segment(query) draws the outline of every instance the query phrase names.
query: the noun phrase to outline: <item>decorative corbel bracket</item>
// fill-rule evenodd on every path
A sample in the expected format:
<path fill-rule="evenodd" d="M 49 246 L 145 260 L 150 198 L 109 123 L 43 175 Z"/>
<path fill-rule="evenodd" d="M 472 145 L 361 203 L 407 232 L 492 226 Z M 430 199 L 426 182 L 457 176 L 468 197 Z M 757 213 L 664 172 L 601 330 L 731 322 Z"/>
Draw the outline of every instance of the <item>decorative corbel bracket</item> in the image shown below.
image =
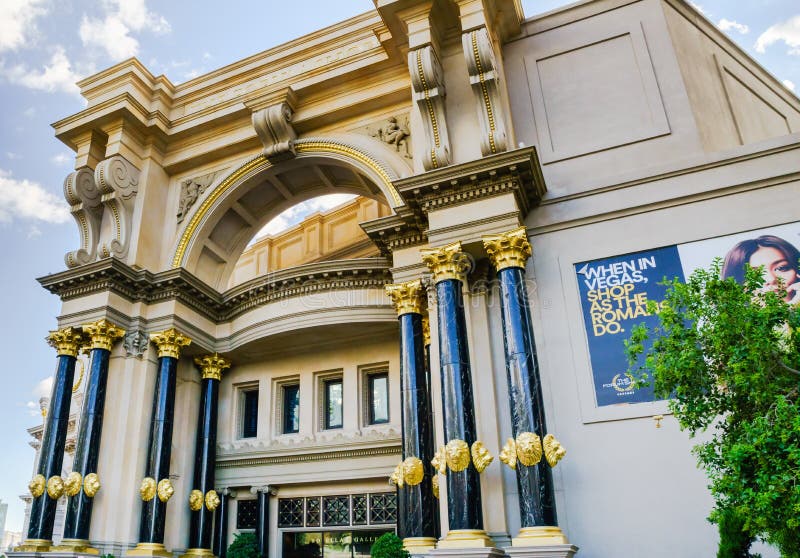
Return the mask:
<path fill-rule="evenodd" d="M 492 42 L 486 27 L 480 27 L 462 34 L 462 45 L 467 64 L 470 82 L 481 127 L 481 152 L 485 156 L 502 152 L 507 150 L 507 142 L 504 113 L 499 92 L 499 77 Z"/>
<path fill-rule="evenodd" d="M 102 202 L 104 207 L 98 251 L 98 258 L 114 257 L 123 258 L 127 255 L 133 224 L 132 218 L 139 182 L 140 170 L 120 155 L 115 155 L 99 163 L 95 171 L 95 181 L 102 195 Z"/>
<path fill-rule="evenodd" d="M 293 158 L 296 154 L 294 143 L 297 135 L 291 123 L 292 118 L 296 104 L 296 96 L 292 88 L 286 88 L 280 91 L 245 102 L 246 107 L 253 109 L 252 122 L 256 132 L 264 147 L 264 154 L 272 163 Z"/>
<path fill-rule="evenodd" d="M 442 68 L 433 45 L 429 44 L 408 52 L 408 60 L 413 90 L 413 98 L 419 110 L 425 128 L 425 142 L 422 163 L 425 170 L 431 170 L 449 165 L 451 161 L 449 136 L 447 130 L 444 99 L 446 93 Z"/>
<path fill-rule="evenodd" d="M 68 268 L 71 268 L 90 263 L 96 259 L 98 242 L 100 237 L 100 229 L 103 211 L 100 191 L 96 183 L 93 171 L 87 167 L 83 167 L 69 174 L 65 179 L 63 187 L 64 196 L 70 207 L 71 212 L 78 225 L 80 236 L 80 248 L 65 254 L 65 262 Z"/>

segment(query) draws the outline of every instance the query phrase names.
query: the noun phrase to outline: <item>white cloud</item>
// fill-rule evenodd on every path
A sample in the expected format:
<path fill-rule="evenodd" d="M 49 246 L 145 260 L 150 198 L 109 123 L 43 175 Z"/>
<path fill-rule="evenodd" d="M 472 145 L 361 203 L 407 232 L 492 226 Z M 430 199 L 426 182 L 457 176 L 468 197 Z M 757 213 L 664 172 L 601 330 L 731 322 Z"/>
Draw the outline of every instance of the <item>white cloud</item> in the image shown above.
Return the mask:
<path fill-rule="evenodd" d="M 719 29 L 723 31 L 727 31 L 732 29 L 742 34 L 746 34 L 749 32 L 749 28 L 746 24 L 742 24 L 734 20 L 730 20 L 723 18 L 717 24 Z"/>
<path fill-rule="evenodd" d="M 787 54 L 800 56 L 800 15 L 796 15 L 784 21 L 771 26 L 758 37 L 754 47 L 757 52 L 764 53 L 767 47 L 777 42 L 784 42 L 790 49 Z"/>
<path fill-rule="evenodd" d="M 25 179 L 19 180 L 12 177 L 10 172 L 0 169 L 0 223 L 9 223 L 16 219 L 37 220 L 55 224 L 63 223 L 71 219 L 66 201 L 47 191 L 39 184 Z"/>
<path fill-rule="evenodd" d="M 44 6 L 46 0 L 1 0 L 0 5 L 0 52 L 16 49 L 30 42 L 36 31 L 35 21 L 39 17 L 46 14 L 47 10 Z"/>
<path fill-rule="evenodd" d="M 73 159 L 73 155 L 62 153 L 60 153 L 50 158 L 52 159 L 50 161 L 59 166 L 62 166 L 70 163 Z"/>
<path fill-rule="evenodd" d="M 16 160 L 21 158 L 23 157 L 19 154 L 14 152 L 7 151 L 6 154 L 7 158 L 11 160 Z"/>
<path fill-rule="evenodd" d="M 139 42 L 131 33 L 146 31 L 157 34 L 169 33 L 171 29 L 169 22 L 162 16 L 147 9 L 146 0 L 105 0 L 103 4 L 106 12 L 105 17 L 101 19 L 84 15 L 79 28 L 79 35 L 84 46 L 103 49 L 116 62 L 137 55 L 139 51 Z"/>
<path fill-rule="evenodd" d="M 48 397 L 52 396 L 51 395 L 54 378 L 50 376 L 39 381 L 33 389 L 32 394 L 35 398 Z"/>
<path fill-rule="evenodd" d="M 320 196 L 297 204 L 285 210 L 264 226 L 254 238 L 254 240 L 267 235 L 275 235 L 295 225 L 311 214 L 317 212 L 323 212 L 353 199 L 358 196 L 351 194 L 329 194 L 331 195 Z"/>
<path fill-rule="evenodd" d="M 781 82 L 785 87 L 791 91 L 795 91 L 795 83 L 787 79 L 786 79 Z"/>
<path fill-rule="evenodd" d="M 36 108 L 34 107 L 29 107 L 23 111 L 23 115 L 29 118 L 35 117 L 36 113 Z"/>
<path fill-rule="evenodd" d="M 37 238 L 41 236 L 42 235 L 42 231 L 35 225 L 31 225 L 28 230 L 27 237 L 28 239 Z"/>
<path fill-rule="evenodd" d="M 706 17 L 710 17 L 710 13 L 707 12 L 702 5 L 696 3 L 690 0 L 689 2 L 694 9 L 695 9 L 699 12 Z"/>
<path fill-rule="evenodd" d="M 51 92 L 63 92 L 73 94 L 79 94 L 79 89 L 75 83 L 83 77 L 75 72 L 70 61 L 67 57 L 63 47 L 57 46 L 49 62 L 41 71 L 33 70 L 22 64 L 17 65 L 7 68 L 0 62 L 0 74 L 12 83 L 33 89 Z"/>

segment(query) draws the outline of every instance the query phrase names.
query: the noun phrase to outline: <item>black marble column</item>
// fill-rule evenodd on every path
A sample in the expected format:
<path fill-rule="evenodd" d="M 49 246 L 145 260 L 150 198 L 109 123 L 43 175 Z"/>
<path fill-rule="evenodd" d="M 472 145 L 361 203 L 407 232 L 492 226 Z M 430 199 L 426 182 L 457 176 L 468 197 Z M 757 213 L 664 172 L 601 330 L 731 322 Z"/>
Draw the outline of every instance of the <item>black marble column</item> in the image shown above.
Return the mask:
<path fill-rule="evenodd" d="M 224 488 L 217 491 L 221 502 L 214 512 L 214 516 L 213 545 L 212 550 L 213 554 L 219 558 L 226 558 L 227 554 L 228 544 L 229 503 L 231 498 L 235 498 L 235 494 L 229 488 Z"/>
<path fill-rule="evenodd" d="M 50 333 L 47 339 L 48 343 L 56 349 L 58 356 L 57 367 L 44 429 L 37 474 L 29 485 L 33 498 L 26 541 L 15 549 L 22 552 L 44 552 L 50 550 L 57 504 L 64 490 L 64 484 L 61 475 L 70 411 L 70 405 L 76 360 L 79 351 L 85 339 L 82 330 L 72 327 L 67 327 Z"/>
<path fill-rule="evenodd" d="M 469 263 L 458 242 L 439 249 L 421 251 L 423 260 L 433 273 L 437 299 L 438 332 L 444 432 L 446 443 L 445 455 L 439 454 L 438 460 L 446 459 L 448 470 L 446 475 L 449 530 L 447 537 L 439 543 L 439 547 L 485 547 L 494 545 L 483 529 L 482 503 L 479 472 L 470 462 L 470 448 L 478 441 L 476 427 L 466 323 L 462 290 L 462 277 Z"/>
<path fill-rule="evenodd" d="M 174 329 L 151 334 L 150 340 L 157 345 L 159 361 L 151 415 L 151 425 L 145 476 L 139 491 L 143 501 L 140 520 L 139 542 L 136 547 L 128 552 L 127 556 L 161 556 L 172 558 L 172 553 L 167 551 L 164 545 L 164 534 L 167 503 L 174 491 L 169 478 L 176 383 L 177 365 L 181 349 L 191 343 L 190 339 Z"/>
<path fill-rule="evenodd" d="M 525 279 L 525 261 L 532 254 L 524 226 L 507 233 L 484 237 L 484 244 L 497 272 L 500 296 L 505 358 L 513 434 L 517 441 L 510 440 L 505 450 L 525 457 L 526 448 L 519 442 L 534 440 L 538 445 L 547 433 L 541 382 L 538 366 L 534 336 Z M 513 455 L 509 458 L 515 463 L 519 497 L 521 532 L 511 543 L 515 546 L 530 546 L 568 543 L 558 527 L 551 467 L 544 457 L 534 464 L 526 464 Z"/>
<path fill-rule="evenodd" d="M 67 479 L 66 491 L 69 498 L 65 521 L 64 537 L 58 549 L 84 553 L 100 554 L 89 545 L 89 533 L 94 496 L 99 488 L 100 484 L 97 468 L 102 430 L 110 352 L 114 342 L 125 334 L 123 329 L 103 319 L 83 326 L 84 333 L 90 338 L 91 356 L 90 370 L 86 384 L 73 470 Z"/>
<path fill-rule="evenodd" d="M 269 553 L 270 516 L 269 517 L 270 499 L 273 489 L 269 486 L 264 486 L 260 487 L 255 487 L 251 488 L 251 492 L 257 496 L 257 510 L 258 516 L 255 534 L 257 541 L 259 554 L 260 558 L 267 558 Z"/>
<path fill-rule="evenodd" d="M 424 291 L 420 280 L 405 283 L 388 285 L 386 291 L 393 301 L 397 310 L 400 329 L 400 363 L 403 460 L 403 468 L 396 474 L 404 476 L 402 486 L 398 486 L 398 530 L 406 549 L 413 554 L 423 554 L 436 546 L 436 517 L 434 512 L 437 506 L 432 487 L 432 479 L 436 473 L 430 463 L 434 453 L 431 402 L 426 370 L 423 325 Z"/>
<path fill-rule="evenodd" d="M 202 374 L 200 403 L 197 427 L 193 487 L 190 503 L 191 510 L 189 543 L 185 556 L 212 556 L 212 530 L 213 512 L 221 502 L 214 488 L 219 388 L 222 371 L 230 366 L 229 362 L 217 354 L 201 357 L 195 358 L 195 362 L 199 367 Z"/>

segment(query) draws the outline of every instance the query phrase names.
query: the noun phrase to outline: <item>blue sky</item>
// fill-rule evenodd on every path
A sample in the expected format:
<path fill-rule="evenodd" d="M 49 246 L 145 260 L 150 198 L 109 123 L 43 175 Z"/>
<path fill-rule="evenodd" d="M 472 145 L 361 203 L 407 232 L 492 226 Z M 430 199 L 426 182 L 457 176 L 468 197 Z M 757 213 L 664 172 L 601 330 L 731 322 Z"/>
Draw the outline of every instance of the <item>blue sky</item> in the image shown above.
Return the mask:
<path fill-rule="evenodd" d="M 224 3 L 181 0 L 0 0 L 0 210 L 0 305 L 6 312 L 0 343 L 3 364 L 0 370 L 0 448 L 3 470 L 0 480 L 0 500 L 10 503 L 6 529 L 21 530 L 24 507 L 18 496 L 24 493 L 32 473 L 33 455 L 26 429 L 40 422 L 37 399 L 47 393 L 47 379 L 54 370 L 55 354 L 43 341 L 48 330 L 55 328 L 59 301 L 40 287 L 34 278 L 64 269 L 63 254 L 78 247 L 78 234 L 61 193 L 63 178 L 72 170 L 73 154 L 53 137 L 50 123 L 81 110 L 84 105 L 73 82 L 135 54 L 156 75 L 163 73 L 175 84 L 372 8 L 371 0 L 297 0 L 282 2 L 228 0 Z M 699 1 L 702 12 L 789 87 L 800 86 L 800 7 L 796 0 Z M 344 199 L 315 200 L 291 211 L 269 227 L 271 233 L 295 222 L 309 211 L 324 209 Z M 558 0 L 525 0 L 526 16 L 568 4 Z"/>

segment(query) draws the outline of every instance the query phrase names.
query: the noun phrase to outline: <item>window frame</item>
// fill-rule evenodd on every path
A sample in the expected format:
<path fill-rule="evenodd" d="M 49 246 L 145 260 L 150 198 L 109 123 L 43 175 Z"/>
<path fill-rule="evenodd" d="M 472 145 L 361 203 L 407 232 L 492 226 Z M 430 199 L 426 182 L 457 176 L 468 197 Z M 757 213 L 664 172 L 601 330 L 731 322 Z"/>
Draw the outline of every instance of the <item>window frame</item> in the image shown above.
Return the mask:
<path fill-rule="evenodd" d="M 383 425 L 391 422 L 390 397 L 390 387 L 389 374 L 388 370 L 382 370 L 378 371 L 372 371 L 365 374 L 366 386 L 366 423 L 370 426 Z M 374 414 L 374 381 L 378 378 L 385 378 L 386 386 L 385 400 L 386 412 L 386 420 L 376 420 Z"/>
<path fill-rule="evenodd" d="M 259 406 L 260 393 L 258 384 L 243 386 L 239 388 L 239 394 L 240 408 L 238 424 L 238 439 L 247 439 L 258 438 Z M 246 436 L 247 418 L 247 399 L 251 394 L 255 394 L 255 430 L 253 436 Z"/>
<path fill-rule="evenodd" d="M 323 405 L 322 412 L 322 425 L 323 429 L 328 430 L 343 429 L 344 425 L 344 383 L 342 375 L 323 379 L 322 384 L 323 395 L 322 400 Z M 340 386 L 342 400 L 340 404 L 340 424 L 334 426 L 330 422 L 331 417 L 330 408 L 330 387 L 334 385 Z"/>
<path fill-rule="evenodd" d="M 300 418 L 299 414 L 300 404 L 300 382 L 288 382 L 280 385 L 281 393 L 281 411 L 280 430 L 282 434 L 297 434 L 300 430 Z M 298 411 L 297 425 L 297 429 L 293 430 L 288 429 L 289 422 L 288 390 L 295 389 L 296 391 L 296 403 Z"/>

